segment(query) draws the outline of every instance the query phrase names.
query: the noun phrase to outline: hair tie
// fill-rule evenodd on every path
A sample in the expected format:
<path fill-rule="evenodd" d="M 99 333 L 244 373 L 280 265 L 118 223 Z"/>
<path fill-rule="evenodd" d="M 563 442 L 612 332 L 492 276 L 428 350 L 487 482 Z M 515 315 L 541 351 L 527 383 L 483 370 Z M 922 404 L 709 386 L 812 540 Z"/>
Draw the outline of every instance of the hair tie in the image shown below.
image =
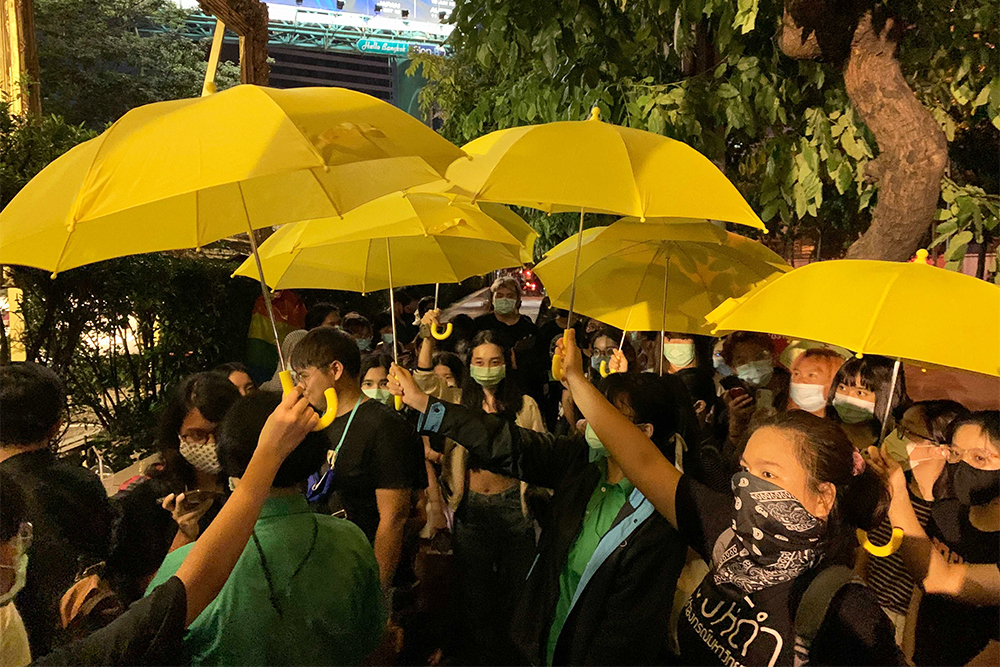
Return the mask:
<path fill-rule="evenodd" d="M 857 476 L 863 472 L 866 467 L 866 463 L 861 453 L 855 449 L 852 455 L 853 465 L 852 476 Z"/>

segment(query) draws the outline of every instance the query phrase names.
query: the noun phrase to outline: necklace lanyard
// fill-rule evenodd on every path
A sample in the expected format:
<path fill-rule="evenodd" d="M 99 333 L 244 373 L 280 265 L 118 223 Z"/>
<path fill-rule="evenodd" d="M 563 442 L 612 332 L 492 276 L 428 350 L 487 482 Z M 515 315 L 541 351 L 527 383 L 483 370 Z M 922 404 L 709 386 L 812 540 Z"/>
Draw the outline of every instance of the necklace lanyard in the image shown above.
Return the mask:
<path fill-rule="evenodd" d="M 349 418 L 338 444 L 334 450 L 334 460 L 338 454 L 340 449 L 344 443 L 348 432 L 356 412 L 361 402 L 360 397 L 351 410 Z"/>

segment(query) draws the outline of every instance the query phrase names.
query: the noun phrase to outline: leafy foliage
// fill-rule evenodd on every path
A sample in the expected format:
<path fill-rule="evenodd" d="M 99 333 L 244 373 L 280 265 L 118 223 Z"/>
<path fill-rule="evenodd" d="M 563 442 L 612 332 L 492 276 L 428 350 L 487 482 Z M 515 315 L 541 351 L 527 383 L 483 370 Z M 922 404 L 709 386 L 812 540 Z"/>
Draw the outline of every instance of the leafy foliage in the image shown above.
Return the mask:
<path fill-rule="evenodd" d="M 62 116 L 70 123 L 100 130 L 134 107 L 158 101 L 196 96 L 200 94 L 207 61 L 207 43 L 196 44 L 182 34 L 186 12 L 167 0 L 34 0 L 44 112 Z M 216 81 L 220 90 L 239 82 L 239 69 L 231 63 L 224 62 L 219 65 Z"/>
<path fill-rule="evenodd" d="M 866 177 L 866 166 L 877 154 L 877 145 L 849 102 L 840 72 L 832 65 L 786 58 L 775 43 L 784 4 L 776 0 L 503 0 L 472 0 L 459 4 L 451 19 L 457 25 L 450 40 L 455 55 L 448 60 L 422 54 L 414 61 L 431 83 L 422 93 L 422 103 L 444 116 L 443 133 L 455 142 L 465 142 L 492 130 L 530 123 L 586 118 L 590 105 L 600 105 L 604 119 L 682 140 L 716 161 L 772 229 L 771 243 L 822 236 L 826 256 L 836 256 L 868 226 L 877 191 Z M 898 56 L 911 86 L 940 122 L 951 144 L 951 177 L 957 187 L 997 194 L 996 156 L 1000 143 L 1000 75 L 996 54 L 998 6 L 990 0 L 884 0 L 876 9 L 905 27 Z M 990 242 L 997 217 L 981 197 L 969 197 L 985 222 L 978 237 Z"/>

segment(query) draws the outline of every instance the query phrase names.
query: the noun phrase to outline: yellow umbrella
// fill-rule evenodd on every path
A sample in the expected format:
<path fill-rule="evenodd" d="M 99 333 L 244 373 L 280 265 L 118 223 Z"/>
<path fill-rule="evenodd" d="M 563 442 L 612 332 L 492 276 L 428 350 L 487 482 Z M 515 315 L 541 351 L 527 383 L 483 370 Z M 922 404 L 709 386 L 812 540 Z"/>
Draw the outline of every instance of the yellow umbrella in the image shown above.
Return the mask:
<path fill-rule="evenodd" d="M 531 248 L 537 235 L 522 219 L 502 207 L 491 208 L 496 217 L 486 214 L 476 206 L 431 194 L 406 195 L 395 193 L 357 208 L 338 220 L 310 220 L 282 227 L 260 247 L 259 256 L 249 259 L 233 274 L 253 277 L 256 271 L 251 261 L 259 261 L 256 273 L 265 275 L 273 288 L 323 288 L 367 292 L 388 289 L 394 341 L 396 339 L 393 289 L 394 285 L 455 282 L 497 269 L 518 266 L 531 256 Z M 447 328 L 441 338 L 451 333 Z"/>
<path fill-rule="evenodd" d="M 989 282 L 925 264 L 926 251 L 919 251 L 917 262 L 907 263 L 866 260 L 838 260 L 813 263 L 790 272 L 741 297 L 724 303 L 707 317 L 716 332 L 749 330 L 823 342 L 858 352 L 1000 376 L 1000 288 Z M 939 316 L 945 336 L 930 335 L 922 322 Z"/>
<path fill-rule="evenodd" d="M 703 317 L 728 298 L 741 295 L 774 275 L 792 269 L 779 256 L 756 241 L 728 232 L 709 222 L 672 220 L 640 222 L 633 218 L 625 218 L 609 226 L 588 229 L 584 232 L 576 281 L 578 312 L 624 330 L 653 330 L 708 334 L 710 329 Z M 535 268 L 555 306 L 566 308 L 570 298 L 577 240 L 575 236 L 553 248 Z"/>
<path fill-rule="evenodd" d="M 647 132 L 600 122 L 599 108 L 594 107 L 589 121 L 568 121 L 499 130 L 463 146 L 468 158 L 454 161 L 447 172 L 448 182 L 431 183 L 428 187 L 471 196 L 473 200 L 528 206 L 551 212 L 580 212 L 578 244 L 582 241 L 585 212 L 592 212 L 633 216 L 644 220 L 648 217 L 717 219 L 766 230 L 762 222 L 728 179 L 706 158 L 682 142 Z M 576 292 L 570 288 L 568 326 L 572 326 Z M 554 378 L 562 378 L 561 359 L 555 355 L 552 368 Z"/>
<path fill-rule="evenodd" d="M 244 85 L 206 97 L 154 103 L 130 111 L 100 136 L 74 148 L 42 170 L 0 213 L 0 256 L 4 263 L 32 266 L 56 272 L 117 256 L 200 246 L 244 231 L 300 220 L 338 215 L 386 193 L 437 179 L 462 151 L 404 112 L 371 96 L 339 88 L 304 88 L 281 90 Z"/>

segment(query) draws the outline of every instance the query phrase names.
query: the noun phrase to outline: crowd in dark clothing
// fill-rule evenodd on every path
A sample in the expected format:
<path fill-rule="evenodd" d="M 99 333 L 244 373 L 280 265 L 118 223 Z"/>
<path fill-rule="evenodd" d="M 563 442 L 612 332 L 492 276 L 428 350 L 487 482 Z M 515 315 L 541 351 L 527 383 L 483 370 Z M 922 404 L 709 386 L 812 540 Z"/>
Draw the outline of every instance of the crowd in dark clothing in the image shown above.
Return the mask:
<path fill-rule="evenodd" d="M 94 473 L 60 458 L 58 444 L 68 417 L 64 385 L 52 370 L 27 362 L 0 367 L 0 664 L 476 664 L 935 665 L 994 664 L 1000 657 L 1000 412 L 970 412 L 954 401 L 912 401 L 898 362 L 814 343 L 740 331 L 720 340 L 679 332 L 624 332 L 544 306 L 535 321 L 524 313 L 518 280 L 504 277 L 491 286 L 486 315 L 452 317 L 453 335 L 442 341 L 430 334 L 443 318 L 432 300 L 399 292 L 393 310 L 370 318 L 325 302 L 310 309 L 306 330 L 290 334 L 283 347 L 296 387 L 287 395 L 257 387 L 246 366 L 232 362 L 177 380 L 159 417 L 155 462 L 109 494 Z M 896 530 L 904 537 L 890 557 L 871 546 L 891 541 Z M 326 409 L 337 410 L 328 428 L 311 430 Z M 555 379 L 551 357 L 559 353 L 565 370 Z"/>

